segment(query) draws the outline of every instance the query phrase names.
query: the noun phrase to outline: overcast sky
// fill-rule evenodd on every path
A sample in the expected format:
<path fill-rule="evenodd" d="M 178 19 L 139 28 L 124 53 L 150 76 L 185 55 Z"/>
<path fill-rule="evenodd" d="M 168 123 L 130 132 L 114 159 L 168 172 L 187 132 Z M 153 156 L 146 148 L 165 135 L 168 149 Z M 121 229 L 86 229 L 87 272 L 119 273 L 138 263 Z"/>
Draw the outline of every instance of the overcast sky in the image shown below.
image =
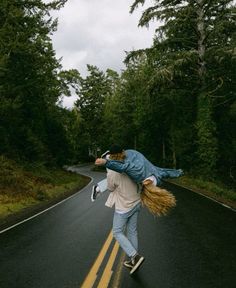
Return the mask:
<path fill-rule="evenodd" d="M 62 64 L 64 69 L 77 68 L 83 77 L 87 75 L 86 64 L 95 65 L 100 69 L 104 71 L 108 68 L 115 70 L 119 72 L 125 67 L 123 63 L 125 56 L 125 51 L 135 50 L 151 46 L 155 28 L 153 23 L 148 29 L 138 27 L 138 21 L 145 7 L 141 7 L 132 14 L 129 13 L 130 7 L 135 0 L 69 0 L 60 11 L 52 14 L 58 18 L 58 29 L 54 34 L 52 38 L 53 44 L 58 58 L 62 57 Z M 76 98 L 74 96 L 70 97 L 65 97 L 63 103 L 64 107 L 72 107 Z M 151 6 L 151 0 L 146 7 Z"/>

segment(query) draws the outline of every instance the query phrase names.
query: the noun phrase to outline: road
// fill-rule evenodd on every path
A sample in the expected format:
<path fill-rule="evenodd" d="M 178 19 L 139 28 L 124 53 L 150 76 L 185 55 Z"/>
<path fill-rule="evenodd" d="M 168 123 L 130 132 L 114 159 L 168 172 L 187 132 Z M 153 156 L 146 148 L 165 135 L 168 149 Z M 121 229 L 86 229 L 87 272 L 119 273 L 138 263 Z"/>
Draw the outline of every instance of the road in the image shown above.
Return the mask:
<path fill-rule="evenodd" d="M 112 225 L 113 210 L 103 206 L 108 195 L 106 192 L 93 203 L 90 200 L 90 193 L 93 183 L 104 178 L 105 174 L 101 172 L 92 172 L 89 167 L 80 167 L 79 172 L 92 176 L 93 182 L 66 201 L 32 219 L 5 232 L 0 234 L 0 288 L 66 288 L 113 287 L 129 288 L 133 287 L 158 288 L 236 288 L 235 276 L 236 270 L 236 247 L 235 243 L 236 229 L 236 213 L 202 196 L 188 190 L 171 186 L 167 187 L 175 194 L 177 201 L 177 206 L 167 217 L 154 218 L 144 207 L 141 212 L 139 222 L 139 239 L 140 253 L 145 256 L 145 262 L 137 273 L 130 277 L 127 269 L 121 266 L 125 256 L 110 233 Z"/>

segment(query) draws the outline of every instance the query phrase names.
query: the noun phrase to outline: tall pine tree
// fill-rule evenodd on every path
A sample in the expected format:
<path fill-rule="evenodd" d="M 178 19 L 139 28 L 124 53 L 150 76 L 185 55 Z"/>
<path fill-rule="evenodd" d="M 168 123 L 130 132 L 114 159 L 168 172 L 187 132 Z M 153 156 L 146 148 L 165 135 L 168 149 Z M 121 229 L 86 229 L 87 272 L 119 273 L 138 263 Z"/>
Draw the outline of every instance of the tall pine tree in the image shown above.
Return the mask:
<path fill-rule="evenodd" d="M 61 86 L 57 75 L 60 65 L 55 56 L 50 36 L 56 29 L 57 25 L 57 20 L 53 20 L 50 16 L 51 9 L 61 9 L 67 0 L 53 1 L 47 4 L 40 0 L 2 0 L 0 3 L 0 76 L 0 94 L 1 100 L 0 109 L 1 127 L 0 131 L 1 135 L 1 152 L 15 158 L 24 158 L 31 160 L 44 159 L 50 152 L 51 147 L 47 147 L 47 127 L 50 116 L 49 111 L 56 103 L 61 92 Z"/>
<path fill-rule="evenodd" d="M 218 154 L 218 144 L 216 130 L 216 121 L 214 117 L 214 104 L 222 82 L 224 86 L 228 82 L 228 78 L 232 79 L 232 65 L 229 72 L 226 66 L 222 66 L 221 63 L 226 62 L 233 62 L 234 57 L 233 46 L 235 42 L 233 35 L 233 31 L 235 31 L 235 22 L 233 18 L 235 8 L 232 5 L 233 1 L 227 0 L 220 1 L 194 0 L 184 1 L 165 0 L 161 1 L 153 1 L 154 5 L 145 10 L 139 22 L 140 26 L 148 25 L 151 20 L 160 20 L 162 24 L 157 30 L 156 48 L 162 51 L 160 62 L 159 76 L 171 79 L 175 79 L 177 74 L 181 76 L 182 81 L 191 80 L 192 93 L 196 98 L 197 107 L 196 112 L 196 122 L 197 164 L 198 171 L 203 175 L 210 177 L 215 176 Z M 131 7 L 131 13 L 140 4 L 144 4 L 146 0 L 136 0 Z M 228 94 L 222 96 L 227 100 Z M 186 71 L 186 63 L 189 67 Z M 224 34 L 222 42 L 222 31 Z"/>

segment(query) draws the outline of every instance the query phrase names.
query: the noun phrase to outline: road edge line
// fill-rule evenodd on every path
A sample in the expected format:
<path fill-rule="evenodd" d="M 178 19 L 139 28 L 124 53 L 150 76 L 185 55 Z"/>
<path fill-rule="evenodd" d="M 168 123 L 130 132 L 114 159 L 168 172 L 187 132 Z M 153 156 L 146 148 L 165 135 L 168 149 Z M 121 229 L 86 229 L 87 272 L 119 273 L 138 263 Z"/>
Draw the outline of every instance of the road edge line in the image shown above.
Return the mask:
<path fill-rule="evenodd" d="M 91 177 L 90 177 L 91 179 L 89 183 L 84 187 L 80 190 L 74 194 L 68 197 L 53 205 L 45 209 L 44 210 L 37 213 L 19 222 L 4 229 L 0 231 L 0 235 L 1 234 L 8 231 L 9 230 L 13 229 L 13 228 L 22 224 L 42 214 L 52 209 L 61 204 L 74 197 L 78 194 L 80 193 L 92 183 L 94 179 Z"/>
<path fill-rule="evenodd" d="M 224 204 L 224 203 L 217 200 L 200 192 L 194 190 L 188 187 L 184 186 L 180 184 L 175 183 L 167 181 L 166 182 L 166 183 L 175 185 L 176 186 L 180 187 L 195 193 L 200 195 L 213 201 L 214 202 L 219 204 L 224 207 L 229 209 L 234 212 L 236 212 L 236 208 L 235 210 L 234 208 L 229 206 L 230 205 Z"/>

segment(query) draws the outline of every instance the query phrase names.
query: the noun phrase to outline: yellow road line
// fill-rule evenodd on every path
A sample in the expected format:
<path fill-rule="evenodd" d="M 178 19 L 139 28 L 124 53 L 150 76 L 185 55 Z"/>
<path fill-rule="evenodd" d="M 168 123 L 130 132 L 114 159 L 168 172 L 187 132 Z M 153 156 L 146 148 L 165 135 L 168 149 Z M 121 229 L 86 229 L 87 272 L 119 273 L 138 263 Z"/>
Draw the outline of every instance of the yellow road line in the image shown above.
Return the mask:
<path fill-rule="evenodd" d="M 125 260 L 126 255 L 123 250 L 123 252 L 121 254 L 119 261 L 116 268 L 114 278 L 112 283 L 111 288 L 119 288 L 120 286 L 122 271 L 123 267 L 123 263 Z"/>
<path fill-rule="evenodd" d="M 99 254 L 90 271 L 83 283 L 81 287 L 82 288 L 92 288 L 95 281 L 96 281 L 97 275 L 98 270 L 105 256 L 113 238 L 112 231 L 111 231 L 102 248 Z"/>
<path fill-rule="evenodd" d="M 112 275 L 112 270 L 111 270 L 113 266 L 115 259 L 119 249 L 119 245 L 118 242 L 116 242 L 112 251 L 109 259 L 106 266 L 100 281 L 97 287 L 98 288 L 104 288 L 108 287 L 109 282 Z"/>

